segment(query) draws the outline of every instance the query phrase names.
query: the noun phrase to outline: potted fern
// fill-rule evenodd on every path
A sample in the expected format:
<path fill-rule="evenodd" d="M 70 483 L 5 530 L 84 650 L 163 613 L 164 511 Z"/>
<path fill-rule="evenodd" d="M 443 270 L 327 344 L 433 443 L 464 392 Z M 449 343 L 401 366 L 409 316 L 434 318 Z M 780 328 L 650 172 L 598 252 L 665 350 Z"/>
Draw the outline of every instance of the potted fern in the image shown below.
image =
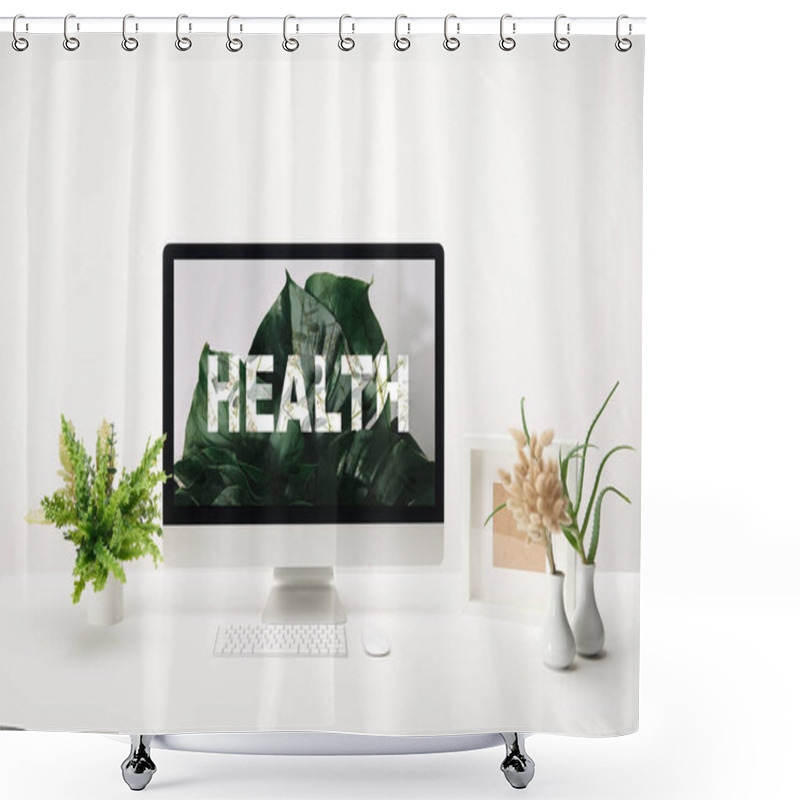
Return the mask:
<path fill-rule="evenodd" d="M 588 450 L 596 448 L 591 442 L 591 437 L 598 422 L 619 385 L 617 381 L 590 425 L 584 441 L 570 450 L 564 458 L 559 452 L 559 463 L 561 479 L 567 498 L 566 513 L 569 521 L 561 524 L 561 530 L 570 545 L 580 557 L 577 578 L 577 602 L 572 624 L 578 654 L 585 656 L 596 656 L 602 651 L 605 639 L 605 631 L 596 602 L 594 588 L 595 560 L 599 542 L 602 502 L 607 494 L 614 494 L 630 505 L 630 499 L 614 486 L 610 485 L 600 488 L 603 471 L 610 458 L 617 452 L 635 449 L 629 445 L 618 445 L 608 450 L 601 460 L 591 483 L 592 488 L 584 509 L 582 509 L 584 483 Z M 577 461 L 577 484 L 571 496 L 566 478 L 569 464 L 573 459 Z"/>
<path fill-rule="evenodd" d="M 162 557 L 155 538 L 162 535 L 159 519 L 157 489 L 167 478 L 157 465 L 166 436 L 161 436 L 152 443 L 148 440 L 141 462 L 133 471 L 122 470 L 116 488 L 116 437 L 113 425 L 104 420 L 98 431 L 94 464 L 84 445 L 76 436 L 74 426 L 62 415 L 59 442 L 60 476 L 64 484 L 51 495 L 43 497 L 40 508 L 26 516 L 29 522 L 55 525 L 76 548 L 72 602 L 78 604 L 87 585 L 91 584 L 96 602 L 89 605 L 88 622 L 94 625 L 110 625 L 122 620 L 122 584 L 127 581 L 122 562 L 149 555 L 156 566 Z"/>

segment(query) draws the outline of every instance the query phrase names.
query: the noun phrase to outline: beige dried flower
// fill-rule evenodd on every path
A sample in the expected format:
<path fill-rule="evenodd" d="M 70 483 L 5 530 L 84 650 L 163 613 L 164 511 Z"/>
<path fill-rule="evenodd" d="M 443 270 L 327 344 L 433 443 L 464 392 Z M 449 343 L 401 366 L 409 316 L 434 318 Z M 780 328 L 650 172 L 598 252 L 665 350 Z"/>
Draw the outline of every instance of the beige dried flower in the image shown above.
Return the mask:
<path fill-rule="evenodd" d="M 63 485 L 59 492 L 64 495 L 67 499 L 75 501 L 75 474 L 73 465 L 67 449 L 66 440 L 62 431 L 59 436 L 59 459 L 61 467 L 57 474 L 63 480 Z M 72 423 L 68 423 L 70 432 L 74 435 L 74 427 Z"/>
<path fill-rule="evenodd" d="M 553 430 L 547 430 L 539 437 L 532 433 L 529 443 L 523 432 L 512 428 L 510 432 L 517 445 L 519 461 L 514 465 L 512 473 L 500 469 L 499 477 L 508 495 L 506 506 L 513 516 L 520 532 L 524 533 L 529 543 L 545 543 L 548 548 L 548 557 L 554 572 L 550 535 L 560 532 L 562 523 L 566 524 L 569 520 L 567 513 L 567 501 L 561 481 L 558 463 L 555 459 L 544 459 L 543 450 L 553 442 Z"/>

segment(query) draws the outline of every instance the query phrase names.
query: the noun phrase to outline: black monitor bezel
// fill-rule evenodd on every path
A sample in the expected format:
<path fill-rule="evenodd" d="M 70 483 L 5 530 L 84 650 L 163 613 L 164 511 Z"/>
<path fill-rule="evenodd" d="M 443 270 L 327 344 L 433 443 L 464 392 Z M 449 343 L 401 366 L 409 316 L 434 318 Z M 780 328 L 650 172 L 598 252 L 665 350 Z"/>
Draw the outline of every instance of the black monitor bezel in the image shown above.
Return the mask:
<path fill-rule="evenodd" d="M 293 259 L 322 260 L 429 260 L 434 262 L 435 276 L 435 371 L 435 503 L 431 506 L 294 506 L 202 507 L 174 506 L 175 486 L 172 476 L 163 485 L 163 517 L 165 525 L 307 524 L 368 523 L 444 523 L 444 251 L 442 245 L 428 243 L 356 244 L 198 244 L 172 243 L 165 246 L 163 252 L 163 341 L 162 364 L 163 422 L 166 439 L 163 450 L 163 469 L 170 476 L 174 468 L 173 433 L 174 377 L 174 265 L 176 260 L 289 260 Z"/>

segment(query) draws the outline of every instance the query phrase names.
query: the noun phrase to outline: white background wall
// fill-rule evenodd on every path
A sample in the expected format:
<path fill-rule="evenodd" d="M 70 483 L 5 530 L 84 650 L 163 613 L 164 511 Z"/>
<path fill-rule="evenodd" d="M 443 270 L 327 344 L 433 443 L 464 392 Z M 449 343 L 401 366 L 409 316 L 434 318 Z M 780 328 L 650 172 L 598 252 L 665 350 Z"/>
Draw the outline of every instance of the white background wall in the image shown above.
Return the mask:
<path fill-rule="evenodd" d="M 347 8 L 310 0 L 283 7 L 240 0 L 235 8 L 197 0 L 190 7 L 144 0 L 133 5 L 85 0 L 79 9 L 41 0 L 27 14 L 113 14 L 342 13 L 499 15 L 503 12 L 608 16 L 624 13 L 648 15 L 645 108 L 645 225 L 641 731 L 633 737 L 599 741 L 535 736 L 529 747 L 539 766 L 529 794 L 538 798 L 795 798 L 800 692 L 795 674 L 800 595 L 794 575 L 800 551 L 800 527 L 794 507 L 798 480 L 798 366 L 800 270 L 796 236 L 799 172 L 795 36 L 800 26 L 800 9 L 782 2 L 703 4 L 681 0 L 621 5 L 573 0 L 568 8 L 545 3 L 511 9 L 493 0 L 461 0 L 457 7 L 435 0 L 403 8 L 383 2 L 352 1 Z M 159 753 L 159 773 L 148 791 L 165 798 L 508 797 L 510 793 L 498 770 L 500 751 L 442 756 L 297 760 Z M 0 733 L 0 767 L 7 796 L 17 798 L 105 798 L 127 794 L 117 770 L 125 749 L 113 741 L 70 734 Z"/>

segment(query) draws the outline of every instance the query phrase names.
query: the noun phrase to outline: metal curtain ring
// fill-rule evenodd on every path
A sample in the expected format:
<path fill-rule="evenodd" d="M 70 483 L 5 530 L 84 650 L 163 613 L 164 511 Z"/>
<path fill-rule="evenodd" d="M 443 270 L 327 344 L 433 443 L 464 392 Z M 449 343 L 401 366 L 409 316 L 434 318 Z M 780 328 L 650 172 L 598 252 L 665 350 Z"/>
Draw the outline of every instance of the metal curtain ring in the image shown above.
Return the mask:
<path fill-rule="evenodd" d="M 137 49 L 139 45 L 138 39 L 127 35 L 127 21 L 134 18 L 134 15 L 130 14 L 126 14 L 123 18 L 122 25 L 122 40 L 121 45 L 124 50 L 131 52 Z"/>
<path fill-rule="evenodd" d="M 567 19 L 566 15 L 560 14 L 555 17 L 554 24 L 554 41 L 553 46 L 557 51 L 562 52 L 568 50 L 571 44 L 570 40 L 564 36 L 559 36 L 559 21 L 562 19 Z M 570 23 L 567 21 L 566 31 L 568 36 L 570 32 Z"/>
<path fill-rule="evenodd" d="M 355 40 L 351 37 L 345 37 L 343 34 L 343 25 L 345 19 L 353 19 L 349 14 L 343 14 L 339 20 L 339 40 L 338 45 L 341 50 L 346 51 L 352 50 L 355 46 Z M 355 32 L 355 24 L 351 22 L 352 26 L 352 32 Z"/>
<path fill-rule="evenodd" d="M 28 48 L 29 44 L 27 39 L 18 35 L 17 28 L 18 19 L 25 19 L 24 15 L 19 14 L 14 16 L 12 26 L 12 46 L 15 51 L 22 52 Z"/>
<path fill-rule="evenodd" d="M 78 38 L 69 35 L 68 28 L 68 23 L 70 19 L 77 18 L 75 14 L 70 13 L 65 16 L 64 21 L 64 37 L 63 46 L 67 51 L 76 51 L 80 45 L 80 42 Z"/>
<path fill-rule="evenodd" d="M 632 46 L 632 42 L 631 39 L 625 37 L 621 37 L 620 33 L 621 25 L 621 20 L 630 18 L 626 15 L 620 15 L 616 21 L 616 37 L 615 48 L 621 52 L 626 52 L 630 50 Z M 632 29 L 631 25 L 629 23 L 629 34 L 631 33 Z"/>
<path fill-rule="evenodd" d="M 181 20 L 188 18 L 188 14 L 179 14 L 176 18 L 176 38 L 175 45 L 178 50 L 183 51 L 189 50 L 192 46 L 192 41 L 189 37 L 181 35 L 180 26 Z"/>
<path fill-rule="evenodd" d="M 457 19 L 456 14 L 448 14 L 444 19 L 444 38 L 443 45 L 446 50 L 450 51 L 454 51 L 459 48 L 461 43 L 459 38 L 456 36 L 450 36 L 448 32 L 449 22 L 452 19 Z M 457 22 L 456 33 L 460 32 L 460 24 Z"/>
<path fill-rule="evenodd" d="M 401 19 L 407 19 L 406 15 L 402 14 L 395 17 L 394 36 L 395 34 L 394 47 L 399 51 L 405 51 L 409 49 L 411 45 L 410 37 L 406 36 L 402 37 L 399 34 L 399 23 Z M 410 23 L 407 23 L 408 34 L 410 34 Z"/>
<path fill-rule="evenodd" d="M 227 23 L 226 34 L 227 35 L 226 48 L 231 52 L 237 52 L 241 50 L 243 46 L 242 40 L 231 36 L 231 24 L 234 19 L 239 19 L 238 15 L 232 15 L 228 17 Z"/>
<path fill-rule="evenodd" d="M 293 20 L 297 18 L 292 15 L 288 15 L 284 18 L 283 27 L 283 39 L 282 46 L 285 51 L 289 52 L 293 52 L 298 49 L 300 44 L 297 38 L 292 37 L 288 37 L 288 24 L 289 20 Z"/>
<path fill-rule="evenodd" d="M 505 20 L 513 18 L 511 14 L 503 14 L 500 19 L 500 37 L 499 46 L 502 50 L 507 51 L 513 50 L 516 45 L 516 40 L 510 36 L 506 36 L 504 30 Z M 511 30 L 515 32 L 515 25 L 513 25 Z"/>

